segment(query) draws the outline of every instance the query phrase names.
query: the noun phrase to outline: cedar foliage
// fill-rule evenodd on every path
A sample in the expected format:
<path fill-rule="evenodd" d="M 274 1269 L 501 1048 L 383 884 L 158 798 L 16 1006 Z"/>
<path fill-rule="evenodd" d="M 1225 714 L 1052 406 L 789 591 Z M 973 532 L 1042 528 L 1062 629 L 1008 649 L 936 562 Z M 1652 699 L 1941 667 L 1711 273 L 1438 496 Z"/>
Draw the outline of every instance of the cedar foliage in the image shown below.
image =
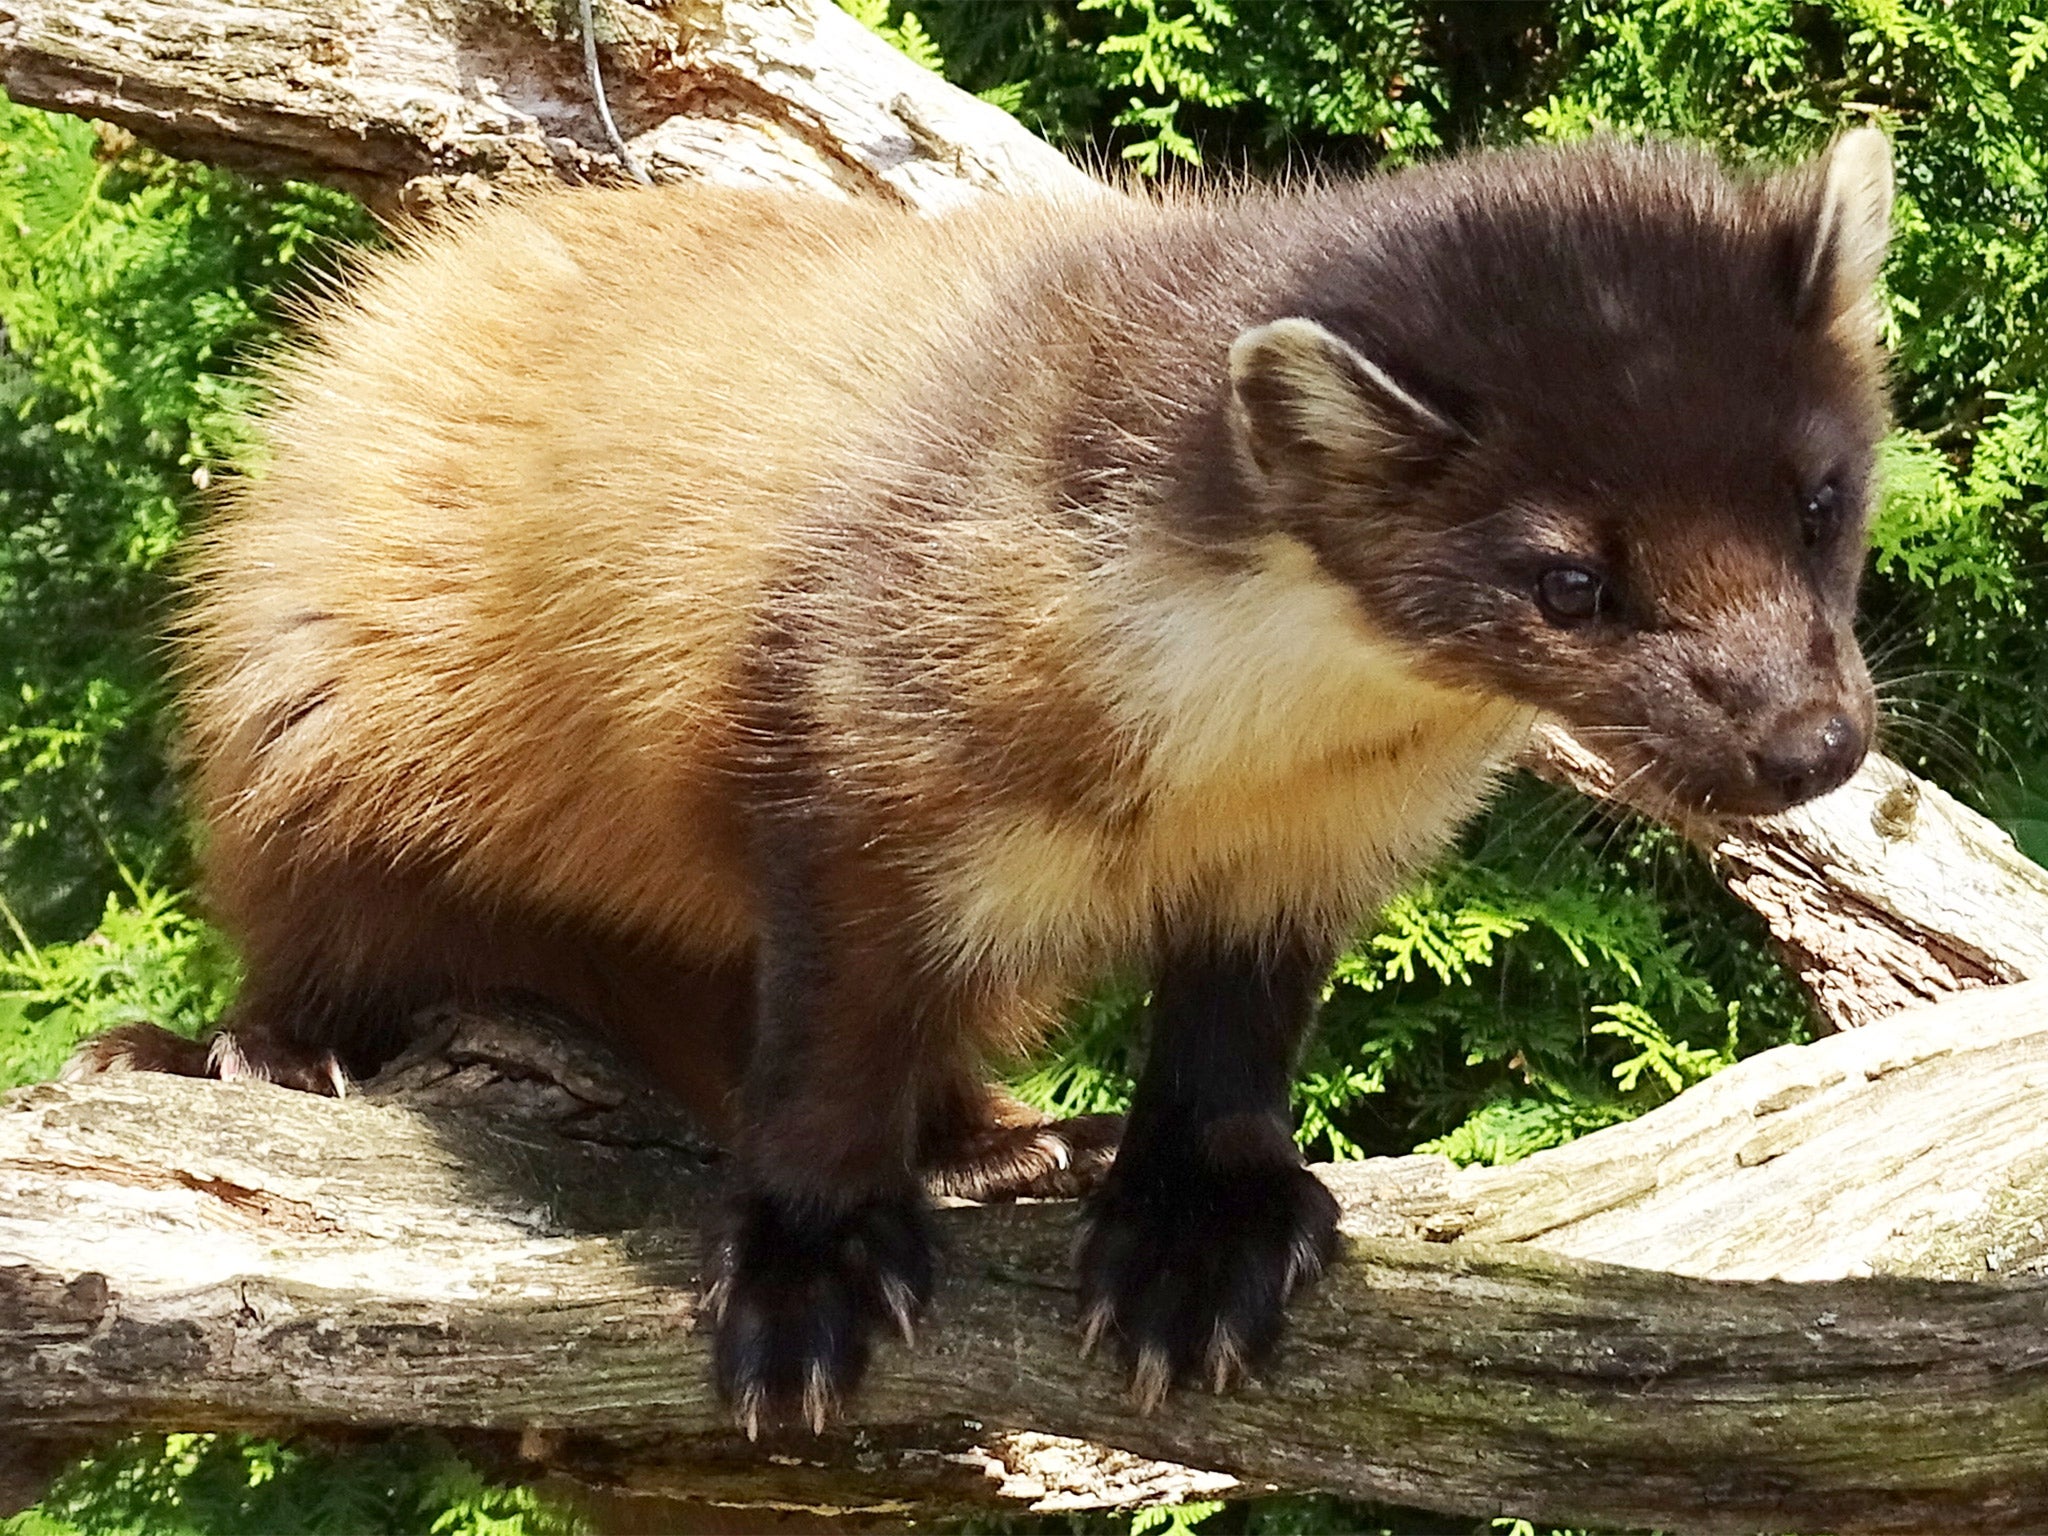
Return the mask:
<path fill-rule="evenodd" d="M 185 874 L 183 835 L 168 760 L 161 637 L 169 618 L 167 577 L 175 544 L 201 488 L 226 467 L 238 444 L 237 416 L 253 396 L 245 365 L 278 331 L 280 298 L 336 240 L 368 240 L 373 226 L 348 197 L 314 186 L 259 187 L 226 173 L 138 151 L 123 135 L 0 102 L 0 634 L 8 681 L 0 691 L 0 895 L 36 938 L 77 938 L 90 928 L 126 868 L 142 879 L 176 883 Z"/>
<path fill-rule="evenodd" d="M 349 1450 L 242 1436 L 177 1434 L 132 1436 L 64 1471 L 38 1507 L 0 1525 L 13 1536 L 279 1536 L 287 1532 L 313 1536 L 582 1536 L 589 1523 L 531 1490 L 489 1482 L 433 1435 L 404 1434 L 375 1445 Z"/>
<path fill-rule="evenodd" d="M 1607 131 L 1703 137 L 1735 163 L 1799 158 L 1847 123 L 1878 121 L 1896 142 L 1903 196 L 1885 288 L 1901 426 L 1890 442 L 1865 618 L 1892 715 L 1888 749 L 1996 815 L 2037 858 L 2048 854 L 2048 718 L 2030 706 L 2048 682 L 2041 519 L 2048 491 L 2048 22 L 2019 0 L 1509 0 L 1486 5 L 1372 0 L 841 0 L 900 47 L 1082 155 L 1144 175 L 1263 175 L 1393 166 L 1451 148 Z M 233 961 L 190 907 L 160 638 L 170 618 L 176 542 L 238 450 L 252 360 L 283 333 L 289 303 L 374 230 L 348 199 L 313 185 L 261 185 L 138 150 L 122 136 L 0 103 L 0 655 L 0 1085 L 46 1076 L 78 1036 L 129 1016 L 200 1028 L 232 993 Z M 1801 1036 L 1804 1008 L 1753 923 L 1669 837 L 1521 782 L 1431 878 L 1400 899 L 1342 961 L 1298 1095 L 1304 1141 L 1335 1156 L 1433 1146 L 1464 1159 L 1506 1159 L 1646 1108 L 1744 1052 Z M 537 1532 L 566 1528 L 560 1510 L 489 1487 L 424 1441 L 350 1456 L 229 1436 L 133 1441 L 73 1470 L 39 1510 L 0 1526 L 9 1531 L 424 1529 Z M 1036 1100 L 1075 1111 L 1116 1105 L 1127 1090 L 1137 989 L 1108 986 L 1020 1081 Z M 1181 1512 L 1153 1527 L 1226 1530 L 1473 1529 L 1301 1500 Z"/>

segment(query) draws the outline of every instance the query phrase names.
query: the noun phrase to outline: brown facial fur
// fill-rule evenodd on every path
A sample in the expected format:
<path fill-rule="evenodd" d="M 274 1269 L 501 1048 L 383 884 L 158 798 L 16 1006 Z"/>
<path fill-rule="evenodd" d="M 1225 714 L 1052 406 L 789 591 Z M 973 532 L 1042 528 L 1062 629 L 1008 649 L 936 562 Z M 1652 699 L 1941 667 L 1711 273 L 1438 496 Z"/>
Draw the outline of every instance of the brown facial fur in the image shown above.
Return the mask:
<path fill-rule="evenodd" d="M 1478 160 L 1403 180 L 1380 243 L 1334 257 L 1277 307 L 1318 321 L 1240 353 L 1238 391 L 1248 459 L 1271 440 L 1282 463 L 1255 475 L 1379 626 L 1425 655 L 1428 675 L 1537 703 L 1576 726 L 1647 791 L 1694 811 L 1771 812 L 1847 777 L 1873 728 L 1874 697 L 1851 629 L 1875 446 L 1886 421 L 1867 293 L 1889 205 L 1880 141 L 1858 136 L 1826 167 L 1767 183 L 1731 184 L 1690 153 L 1597 149 L 1569 157 Z M 1594 622 L 1558 625 L 1536 600 L 1543 572 L 1562 563 L 1599 573 L 1607 591 Z M 1770 771 L 1829 721 L 1841 742 L 1812 772 Z M 1839 503 L 1816 539 L 1801 526 L 1801 501 L 1824 484 Z"/>

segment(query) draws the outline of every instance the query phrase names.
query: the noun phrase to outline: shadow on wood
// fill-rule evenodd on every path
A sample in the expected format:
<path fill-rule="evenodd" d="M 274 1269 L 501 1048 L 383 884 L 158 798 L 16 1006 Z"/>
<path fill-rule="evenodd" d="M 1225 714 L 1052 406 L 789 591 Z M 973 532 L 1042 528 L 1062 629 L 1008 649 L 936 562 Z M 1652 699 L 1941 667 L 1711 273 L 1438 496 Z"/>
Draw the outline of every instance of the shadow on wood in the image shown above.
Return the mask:
<path fill-rule="evenodd" d="M 1346 1256 L 1297 1312 L 1283 1360 L 1259 1386 L 1231 1398 L 1185 1394 L 1150 1419 L 1132 1413 L 1109 1369 L 1077 1358 L 1067 1264 L 1071 1206 L 948 1209 L 946 1275 L 934 1320 L 915 1350 L 888 1350 L 859 1406 L 859 1432 L 751 1449 L 735 1439 L 709 1392 L 697 1319 L 701 1221 L 719 1179 L 698 1143 L 619 1094 L 512 1086 L 491 1113 L 415 1098 L 326 1100 L 261 1086 L 125 1075 L 17 1092 L 0 1116 L 0 1415 L 11 1436 L 72 1436 L 118 1428 L 428 1425 L 497 1436 L 533 1463 L 642 1488 L 720 1486 L 731 1498 L 843 1508 L 1023 1501 L 1077 1507 L 1270 1486 L 1547 1520 L 1710 1529 L 2021 1530 L 2048 1525 L 2048 1293 L 2039 1213 L 2048 1173 L 2048 987 L 1987 989 L 1818 1044 L 1754 1057 L 1648 1117 L 1500 1171 L 1414 1157 L 1325 1168 L 1346 1209 Z M 468 1102 L 490 1103 L 472 1062 L 456 1061 Z"/>

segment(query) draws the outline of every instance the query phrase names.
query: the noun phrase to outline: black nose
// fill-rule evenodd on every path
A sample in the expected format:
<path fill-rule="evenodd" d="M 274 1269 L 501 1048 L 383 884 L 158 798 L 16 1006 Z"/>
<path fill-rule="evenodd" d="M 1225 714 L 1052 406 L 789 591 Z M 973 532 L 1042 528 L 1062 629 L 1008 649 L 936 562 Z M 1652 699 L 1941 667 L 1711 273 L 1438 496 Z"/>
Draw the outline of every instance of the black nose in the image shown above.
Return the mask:
<path fill-rule="evenodd" d="M 1780 731 L 1750 755 L 1758 783 L 1790 806 L 1829 792 L 1852 777 L 1866 751 L 1862 733 L 1847 717 L 1838 713 L 1816 721 L 1809 717 Z"/>

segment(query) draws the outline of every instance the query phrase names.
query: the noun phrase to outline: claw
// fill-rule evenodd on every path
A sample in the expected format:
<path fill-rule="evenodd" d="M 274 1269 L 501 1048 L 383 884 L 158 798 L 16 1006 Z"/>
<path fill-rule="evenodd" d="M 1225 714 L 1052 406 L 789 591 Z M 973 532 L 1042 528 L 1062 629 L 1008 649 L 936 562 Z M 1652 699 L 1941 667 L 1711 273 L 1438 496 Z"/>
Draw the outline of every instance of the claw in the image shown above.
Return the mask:
<path fill-rule="evenodd" d="M 1153 1413 L 1178 1385 L 1224 1393 L 1250 1380 L 1282 1333 L 1284 1300 L 1326 1270 L 1335 1239 L 1336 1203 L 1305 1168 L 1290 1166 L 1192 1174 L 1175 1181 L 1111 1181 L 1091 1206 L 1079 1256 L 1084 1307 L 1081 1318 L 1084 1356 L 1109 1332 L 1129 1367 L 1128 1393 L 1140 1413 Z"/>
<path fill-rule="evenodd" d="M 1240 1342 L 1229 1330 L 1219 1324 L 1213 1333 L 1207 1353 L 1210 1376 L 1210 1390 L 1216 1394 L 1223 1394 L 1243 1372 L 1245 1362 Z"/>
<path fill-rule="evenodd" d="M 1047 1134 L 1039 1139 L 1038 1146 L 1046 1153 L 1053 1168 L 1063 1172 L 1072 1166 L 1072 1151 L 1064 1137 L 1056 1134 Z"/>
<path fill-rule="evenodd" d="M 1120 1126 L 1119 1117 L 1085 1116 L 1070 1121 L 1040 1122 L 1017 1106 L 1022 1117 L 1017 1124 L 988 1123 L 972 1129 L 955 1144 L 939 1148 L 925 1172 L 933 1192 L 987 1202 L 1027 1198 L 1070 1198 L 1090 1192 L 1107 1172 Z"/>
<path fill-rule="evenodd" d="M 1171 1387 L 1172 1371 L 1168 1357 L 1162 1349 L 1147 1347 L 1140 1351 L 1132 1375 L 1130 1392 L 1140 1415 L 1151 1415 L 1165 1399 Z"/>
<path fill-rule="evenodd" d="M 207 1064 L 210 1073 L 223 1081 L 254 1079 L 260 1081 L 269 1081 L 269 1075 L 252 1064 L 233 1033 L 224 1030 L 214 1035 L 208 1047 Z"/>
<path fill-rule="evenodd" d="M 840 1416 L 845 1396 L 858 1386 L 875 1339 L 892 1327 L 909 1343 L 914 1340 L 917 1313 L 929 1291 L 932 1255 L 920 1208 L 912 1201 L 867 1204 L 822 1220 L 815 1209 L 789 1208 L 765 1195 L 743 1195 L 712 1259 L 699 1313 L 713 1323 L 713 1376 L 750 1440 L 763 1430 L 803 1425 L 820 1435 Z"/>
<path fill-rule="evenodd" d="M 1298 1287 L 1310 1283 L 1319 1278 L 1324 1268 L 1324 1259 L 1313 1238 L 1307 1235 L 1299 1235 L 1290 1247 L 1283 1285 L 1283 1296 L 1291 1297 Z"/>
<path fill-rule="evenodd" d="M 1084 1360 L 1091 1357 L 1098 1346 L 1112 1319 L 1112 1309 L 1108 1301 L 1103 1300 L 1090 1307 L 1082 1319 L 1082 1337 L 1080 1353 Z"/>
<path fill-rule="evenodd" d="M 898 1276 L 890 1275 L 882 1280 L 882 1295 L 885 1309 L 906 1346 L 914 1346 L 916 1339 L 916 1322 L 917 1300 L 912 1288 Z"/>
<path fill-rule="evenodd" d="M 836 1396 L 822 1362 L 812 1361 L 807 1372 L 803 1397 L 803 1409 L 805 1420 L 814 1435 L 823 1435 L 836 1409 Z"/>
<path fill-rule="evenodd" d="M 702 1314 L 714 1327 L 723 1321 L 730 1299 L 732 1290 L 729 1272 L 716 1280 L 702 1293 L 700 1306 Z"/>
<path fill-rule="evenodd" d="M 749 1387 L 741 1391 L 734 1404 L 735 1421 L 750 1442 L 757 1442 L 760 1435 L 763 1404 L 763 1393 L 759 1387 Z"/>

